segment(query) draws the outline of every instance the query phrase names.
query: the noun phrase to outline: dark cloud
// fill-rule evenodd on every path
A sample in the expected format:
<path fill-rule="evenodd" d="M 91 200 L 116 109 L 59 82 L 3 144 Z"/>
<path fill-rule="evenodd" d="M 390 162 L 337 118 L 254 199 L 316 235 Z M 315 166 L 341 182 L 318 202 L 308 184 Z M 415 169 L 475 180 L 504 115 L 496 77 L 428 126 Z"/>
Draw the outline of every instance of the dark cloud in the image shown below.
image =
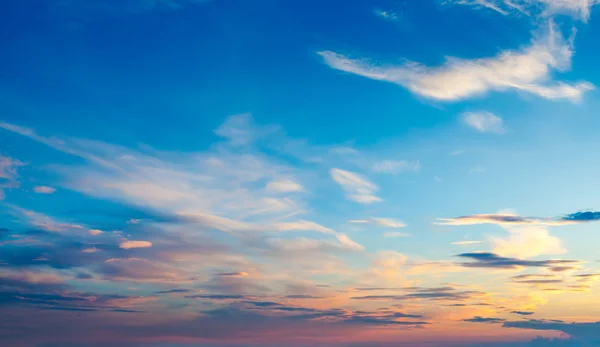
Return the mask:
<path fill-rule="evenodd" d="M 570 221 L 585 222 L 589 222 L 596 221 L 600 220 L 600 212 L 594 211 L 580 211 L 582 212 L 577 212 L 566 215 L 561 218 L 563 220 Z"/>
<path fill-rule="evenodd" d="M 527 316 L 534 314 L 534 312 L 524 311 L 511 311 L 511 313 L 520 315 Z"/>
<path fill-rule="evenodd" d="M 288 295 L 284 296 L 284 298 L 291 299 L 320 299 L 324 297 L 320 296 L 317 296 L 301 294 L 296 294 L 298 295 Z"/>
<path fill-rule="evenodd" d="M 477 291 L 459 291 L 454 288 L 449 286 L 430 288 L 414 287 L 407 287 L 403 289 L 407 290 L 409 289 L 413 291 L 405 294 L 397 295 L 373 295 L 352 297 L 351 299 L 360 300 L 404 300 L 427 299 L 438 301 L 451 300 L 459 301 L 469 299 L 485 293 Z"/>
<path fill-rule="evenodd" d="M 172 290 L 167 290 L 159 291 L 155 292 L 158 294 L 162 294 L 179 293 L 187 293 L 193 291 L 189 289 L 170 289 Z"/>
<path fill-rule="evenodd" d="M 109 311 L 116 312 L 139 312 L 137 311 L 119 306 L 119 302 L 122 304 L 140 298 L 120 295 L 111 295 L 92 293 L 85 293 L 70 291 L 67 285 L 60 283 L 32 283 L 23 278 L 15 277 L 4 277 L 0 279 L 0 306 L 32 307 L 38 310 L 70 311 L 87 312 Z"/>
<path fill-rule="evenodd" d="M 535 224 L 553 226 L 565 225 L 566 224 L 592 222 L 600 220 L 600 212 L 592 211 L 581 211 L 554 218 L 534 217 L 526 217 L 510 214 L 480 214 L 464 216 L 453 218 L 441 218 L 439 224 L 446 225 L 463 225 L 486 224 L 501 224 L 499 225 L 510 224 L 520 225 Z"/>
<path fill-rule="evenodd" d="M 390 325 L 413 326 L 418 326 L 430 324 L 430 323 L 423 321 L 400 321 L 388 319 L 377 318 L 366 316 L 353 316 L 344 320 L 344 323 L 350 323 L 370 325 Z"/>
<path fill-rule="evenodd" d="M 218 273 L 214 275 L 216 276 L 229 277 L 244 276 L 247 274 L 243 272 L 225 272 L 223 273 Z"/>
<path fill-rule="evenodd" d="M 78 273 L 76 276 L 77 279 L 84 280 L 90 279 L 94 278 L 94 276 L 90 274 L 86 273 Z"/>
<path fill-rule="evenodd" d="M 600 276 L 600 274 L 580 274 L 578 275 L 572 276 L 578 279 L 584 280 L 587 279 L 599 278 Z"/>
<path fill-rule="evenodd" d="M 513 276 L 512 279 L 517 280 L 523 280 L 536 279 L 545 278 L 549 279 L 556 278 L 556 276 L 555 275 L 547 274 L 523 274 L 521 275 Z"/>
<path fill-rule="evenodd" d="M 514 283 L 527 284 L 534 284 L 532 285 L 541 284 L 554 284 L 561 283 L 565 282 L 561 279 L 546 279 L 548 280 L 540 279 L 530 279 L 532 280 L 528 280 L 514 281 Z"/>
<path fill-rule="evenodd" d="M 578 268 L 575 266 L 556 266 L 554 267 L 550 267 L 549 270 L 553 272 L 564 272 L 574 270 Z"/>
<path fill-rule="evenodd" d="M 569 323 L 557 320 L 530 320 L 526 321 L 511 321 L 503 323 L 503 327 L 536 330 L 550 330 L 563 332 L 568 335 L 571 339 L 563 340 L 546 340 L 548 339 L 538 340 L 539 344 L 534 346 L 575 346 L 596 347 L 600 346 L 600 322 L 574 323 Z M 555 344 L 548 344 L 549 342 Z"/>
<path fill-rule="evenodd" d="M 576 260 L 545 260 L 541 261 L 525 260 L 514 258 L 502 257 L 493 253 L 482 252 L 480 253 L 465 253 L 457 255 L 459 257 L 474 260 L 474 262 L 464 262 L 459 264 L 462 266 L 472 268 L 496 268 L 509 269 L 521 267 L 550 267 L 556 265 L 578 263 Z"/>
<path fill-rule="evenodd" d="M 505 319 L 499 318 L 486 318 L 479 316 L 475 316 L 475 317 L 467 319 L 462 320 L 466 322 L 483 323 L 500 323 L 505 322 Z"/>
<path fill-rule="evenodd" d="M 243 295 L 235 295 L 215 294 L 199 294 L 197 295 L 184 296 L 186 297 L 184 298 L 199 299 L 221 300 L 222 300 L 243 299 L 247 297 Z"/>
<path fill-rule="evenodd" d="M 242 276 L 218 276 L 214 276 L 210 281 L 199 286 L 207 291 L 225 294 L 240 295 L 246 295 L 250 294 L 261 295 L 271 292 L 270 288 L 258 282 L 254 279 Z"/>

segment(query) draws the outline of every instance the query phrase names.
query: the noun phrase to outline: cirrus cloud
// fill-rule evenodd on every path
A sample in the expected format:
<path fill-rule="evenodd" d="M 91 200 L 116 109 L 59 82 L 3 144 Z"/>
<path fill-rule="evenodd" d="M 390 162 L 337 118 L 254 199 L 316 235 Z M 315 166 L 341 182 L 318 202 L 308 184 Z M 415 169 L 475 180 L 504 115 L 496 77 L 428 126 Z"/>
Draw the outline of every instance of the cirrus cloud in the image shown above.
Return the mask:
<path fill-rule="evenodd" d="M 517 50 L 504 50 L 496 56 L 469 60 L 457 58 L 448 58 L 442 66 L 430 67 L 414 62 L 408 62 L 400 66 L 380 65 L 353 58 L 331 51 L 317 52 L 331 68 L 371 79 L 397 84 L 422 97 L 442 101 L 456 101 L 475 97 L 493 91 L 504 91 L 511 90 L 533 94 L 546 99 L 557 100 L 563 99 L 575 102 L 579 101 L 585 93 L 594 88 L 591 83 L 584 81 L 572 82 L 552 81 L 550 76 L 553 70 L 563 72 L 570 69 L 573 52 L 572 40 L 566 40 L 554 24 L 550 23 L 548 28 L 542 36 L 533 40 L 530 46 Z"/>

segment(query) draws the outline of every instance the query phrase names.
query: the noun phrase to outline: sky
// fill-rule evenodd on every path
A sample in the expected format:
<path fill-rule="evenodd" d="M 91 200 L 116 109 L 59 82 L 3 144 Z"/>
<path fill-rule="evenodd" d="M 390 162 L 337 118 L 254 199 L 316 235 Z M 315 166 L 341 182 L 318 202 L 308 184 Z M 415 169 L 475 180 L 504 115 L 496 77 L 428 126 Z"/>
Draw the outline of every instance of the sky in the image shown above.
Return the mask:
<path fill-rule="evenodd" d="M 593 347 L 600 346 L 600 256 L 600 198 L 597 190 L 600 167 L 599 68 L 600 0 L 367 0 L 344 1 L 218 0 L 0 0 L 0 346 L 13 347 Z"/>

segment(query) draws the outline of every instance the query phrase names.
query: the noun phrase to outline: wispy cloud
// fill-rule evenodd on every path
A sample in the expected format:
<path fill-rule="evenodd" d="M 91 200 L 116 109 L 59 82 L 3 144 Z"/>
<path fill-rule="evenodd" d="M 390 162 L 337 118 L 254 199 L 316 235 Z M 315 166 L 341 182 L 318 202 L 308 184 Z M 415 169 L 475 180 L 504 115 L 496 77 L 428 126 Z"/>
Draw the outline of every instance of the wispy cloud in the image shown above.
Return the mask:
<path fill-rule="evenodd" d="M 56 190 L 55 188 L 47 186 L 38 186 L 34 187 L 34 192 L 42 194 L 53 194 Z"/>
<path fill-rule="evenodd" d="M 475 317 L 467 319 L 462 320 L 466 322 L 479 323 L 501 323 L 507 320 L 501 318 L 487 317 L 475 316 Z"/>
<path fill-rule="evenodd" d="M 407 233 L 392 231 L 387 231 L 389 232 L 384 232 L 383 235 L 385 237 L 408 237 L 413 236 L 409 233 Z"/>
<path fill-rule="evenodd" d="M 371 219 L 357 220 L 352 220 L 348 221 L 351 223 L 358 224 L 371 224 L 376 225 L 381 227 L 396 228 L 403 228 L 407 226 L 405 223 L 399 220 L 390 218 L 369 218 Z"/>
<path fill-rule="evenodd" d="M 506 131 L 503 119 L 490 112 L 484 111 L 479 112 L 466 112 L 461 115 L 461 120 L 468 126 L 480 132 L 490 132 L 500 134 L 504 133 Z"/>
<path fill-rule="evenodd" d="M 556 226 L 576 224 L 600 221 L 600 212 L 592 211 L 581 211 L 553 218 L 543 217 L 526 217 L 513 213 L 481 214 L 472 215 L 453 218 L 438 218 L 437 225 L 469 225 L 486 224 L 509 225 L 533 225 Z"/>
<path fill-rule="evenodd" d="M 419 171 L 422 165 L 418 162 L 413 162 L 401 160 L 381 160 L 383 161 L 378 161 L 373 164 L 373 171 L 379 173 L 385 173 L 389 174 L 396 175 L 402 172 L 412 171 L 413 172 Z"/>
<path fill-rule="evenodd" d="M 460 241 L 450 243 L 453 245 L 468 245 L 479 244 L 483 243 L 483 241 L 479 241 L 470 240 L 466 241 Z"/>
<path fill-rule="evenodd" d="M 362 204 L 369 204 L 383 201 L 374 194 L 380 189 L 376 185 L 363 176 L 359 174 L 341 169 L 333 168 L 330 172 L 332 179 L 342 187 L 346 193 L 346 197 L 350 200 Z"/>
<path fill-rule="evenodd" d="M 570 69 L 573 52 L 572 38 L 566 41 L 554 24 L 550 23 L 546 32 L 542 37 L 534 39 L 530 46 L 517 50 L 504 51 L 494 57 L 467 60 L 456 58 L 449 58 L 442 66 L 430 67 L 412 62 L 399 66 L 376 65 L 363 60 L 352 59 L 344 55 L 329 51 L 317 52 L 331 68 L 376 80 L 397 84 L 421 96 L 442 101 L 455 101 L 474 97 L 492 91 L 514 90 L 534 94 L 547 99 L 564 99 L 576 102 L 580 100 L 585 92 L 590 90 L 594 87 L 588 82 L 569 83 L 553 81 L 550 78 L 552 70 L 565 71 Z"/>
<path fill-rule="evenodd" d="M 576 264 L 581 262 L 574 260 L 544 260 L 540 261 L 526 260 L 516 258 L 502 257 L 493 253 L 481 252 L 479 253 L 467 253 L 459 254 L 458 257 L 470 259 L 473 262 L 465 262 L 460 264 L 463 266 L 473 268 L 486 268 L 509 269 L 513 269 L 523 267 L 550 267 L 560 265 Z"/>
<path fill-rule="evenodd" d="M 373 11 L 377 16 L 387 20 L 395 21 L 398 20 L 398 15 L 394 12 L 387 10 L 388 11 L 384 10 L 378 8 Z"/>
<path fill-rule="evenodd" d="M 305 189 L 300 184 L 291 180 L 284 180 L 269 182 L 266 187 L 266 190 L 270 192 L 286 193 L 293 192 L 301 192 Z"/>
<path fill-rule="evenodd" d="M 143 248 L 147 248 L 152 246 L 152 242 L 146 241 L 137 241 L 128 240 L 121 242 L 119 246 L 124 249 Z"/>
<path fill-rule="evenodd" d="M 19 167 L 25 165 L 19 161 L 12 158 L 0 155 L 0 200 L 3 200 L 5 196 L 4 189 L 9 188 L 15 188 L 19 186 L 17 179 L 18 175 L 17 171 Z"/>
<path fill-rule="evenodd" d="M 490 9 L 502 14 L 507 15 L 517 13 L 528 15 L 543 16 L 545 17 L 557 14 L 565 14 L 570 15 L 585 22 L 589 19 L 592 7 L 600 3 L 598 0 L 453 0 L 446 2 L 456 4 L 473 6 Z"/>

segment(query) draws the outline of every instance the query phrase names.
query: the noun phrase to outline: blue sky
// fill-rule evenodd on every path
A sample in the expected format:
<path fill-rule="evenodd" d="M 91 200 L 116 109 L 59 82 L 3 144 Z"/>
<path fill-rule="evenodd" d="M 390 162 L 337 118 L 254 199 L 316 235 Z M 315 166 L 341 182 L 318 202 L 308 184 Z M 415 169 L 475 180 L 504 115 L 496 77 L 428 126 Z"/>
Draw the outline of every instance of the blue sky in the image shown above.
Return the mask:
<path fill-rule="evenodd" d="M 600 149 L 598 130 L 597 11 L 595 0 L 302 1 L 140 0 L 27 0 L 0 3 L 0 194 L 0 298 L 3 346 L 169 345 L 212 346 L 296 345 L 459 346 L 597 346 L 600 309 L 592 304 L 597 296 L 599 200 L 594 189 L 600 167 L 594 156 Z"/>

